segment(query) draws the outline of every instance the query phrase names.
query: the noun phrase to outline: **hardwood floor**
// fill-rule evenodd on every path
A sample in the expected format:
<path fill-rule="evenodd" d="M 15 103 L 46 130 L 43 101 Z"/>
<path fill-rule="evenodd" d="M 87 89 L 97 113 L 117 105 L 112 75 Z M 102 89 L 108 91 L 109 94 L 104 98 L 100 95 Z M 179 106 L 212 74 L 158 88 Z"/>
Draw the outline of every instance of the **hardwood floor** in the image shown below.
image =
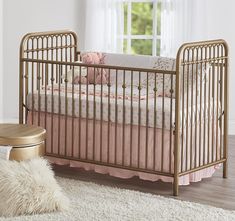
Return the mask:
<path fill-rule="evenodd" d="M 206 204 L 222 208 L 231 210 L 235 210 L 235 136 L 229 136 L 229 172 L 227 180 L 222 178 L 222 168 L 215 173 L 212 178 L 208 178 L 201 181 L 197 183 L 193 183 L 188 186 L 184 186 L 180 187 L 180 191 L 179 196 L 174 198 L 188 201 L 197 202 L 202 204 Z M 79 169 L 70 168 L 63 166 L 55 166 L 55 171 L 57 176 L 65 177 L 70 178 L 77 179 L 85 181 L 94 182 L 100 184 L 106 185 L 133 190 L 136 190 L 149 193 L 156 194 L 168 197 L 172 197 L 172 185 L 167 183 L 160 182 L 156 182 L 144 181 L 136 177 L 129 179 L 121 179 L 113 177 L 106 175 L 98 174 L 93 172 L 89 172 Z"/>

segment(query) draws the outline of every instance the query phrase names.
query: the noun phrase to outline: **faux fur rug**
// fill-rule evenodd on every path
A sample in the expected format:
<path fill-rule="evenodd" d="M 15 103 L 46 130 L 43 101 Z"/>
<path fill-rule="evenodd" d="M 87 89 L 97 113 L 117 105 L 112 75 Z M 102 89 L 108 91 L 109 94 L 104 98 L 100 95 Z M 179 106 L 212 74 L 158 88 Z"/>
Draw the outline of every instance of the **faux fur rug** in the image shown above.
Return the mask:
<path fill-rule="evenodd" d="M 60 212 L 40 215 L 24 216 L 13 218 L 0 218 L 0 221 L 7 220 L 26 221 L 30 220 L 35 221 L 91 221 L 130 221 L 134 220 L 139 221 L 216 221 L 230 221 L 235 220 L 235 211 L 229 211 L 209 206 L 203 205 L 171 199 L 154 195 L 121 189 L 109 187 L 81 181 L 68 179 L 57 177 L 57 180 L 60 185 L 65 191 L 70 200 L 71 205 L 69 211 L 65 212 Z"/>
<path fill-rule="evenodd" d="M 54 173 L 46 159 L 40 158 L 33 158 L 35 159 L 19 162 L 15 161 L 11 161 L 0 159 L 0 216 L 9 217 L 13 217 L 22 215 L 41 214 L 46 212 L 65 211 L 69 206 L 69 200 L 64 194 L 57 182 L 54 176 Z"/>

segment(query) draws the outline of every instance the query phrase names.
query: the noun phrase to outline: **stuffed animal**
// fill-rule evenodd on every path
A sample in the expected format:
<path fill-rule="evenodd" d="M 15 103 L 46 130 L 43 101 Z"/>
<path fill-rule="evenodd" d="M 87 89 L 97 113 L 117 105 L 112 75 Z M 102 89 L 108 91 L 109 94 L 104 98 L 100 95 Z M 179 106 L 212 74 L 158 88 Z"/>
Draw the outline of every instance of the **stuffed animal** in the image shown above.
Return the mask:
<path fill-rule="evenodd" d="M 105 69 L 101 68 L 88 67 L 87 75 L 86 77 L 89 84 L 103 84 L 108 83 L 108 81 L 106 71 Z M 86 64 L 104 64 L 104 56 L 102 53 L 94 52 L 90 52 L 82 55 L 82 62 Z"/>
<path fill-rule="evenodd" d="M 75 76 L 73 80 L 73 83 L 76 84 L 87 84 L 87 68 L 85 67 L 75 67 L 74 72 L 74 76 Z M 80 72 L 81 69 L 81 74 Z"/>
<path fill-rule="evenodd" d="M 87 68 L 85 67 L 75 66 L 66 73 L 68 74 L 63 74 L 63 79 L 68 79 L 66 80 L 70 83 L 78 84 L 80 83 L 82 84 L 86 84 L 87 82 L 87 77 L 86 79 L 87 72 Z M 75 62 L 81 64 L 82 62 L 80 61 Z M 81 69 L 81 74 L 80 72 Z"/>

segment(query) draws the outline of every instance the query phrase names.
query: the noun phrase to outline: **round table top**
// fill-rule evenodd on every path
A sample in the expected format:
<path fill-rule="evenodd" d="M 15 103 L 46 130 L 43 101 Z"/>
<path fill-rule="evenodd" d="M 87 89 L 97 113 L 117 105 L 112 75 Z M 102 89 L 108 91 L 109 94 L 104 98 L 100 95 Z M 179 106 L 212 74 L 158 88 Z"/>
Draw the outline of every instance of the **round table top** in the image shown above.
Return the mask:
<path fill-rule="evenodd" d="M 40 143 L 45 140 L 46 135 L 46 131 L 44 128 L 32 125 L 20 124 L 0 124 L 0 145 L 7 145 L 16 147 L 19 146 L 27 146 L 36 144 Z"/>

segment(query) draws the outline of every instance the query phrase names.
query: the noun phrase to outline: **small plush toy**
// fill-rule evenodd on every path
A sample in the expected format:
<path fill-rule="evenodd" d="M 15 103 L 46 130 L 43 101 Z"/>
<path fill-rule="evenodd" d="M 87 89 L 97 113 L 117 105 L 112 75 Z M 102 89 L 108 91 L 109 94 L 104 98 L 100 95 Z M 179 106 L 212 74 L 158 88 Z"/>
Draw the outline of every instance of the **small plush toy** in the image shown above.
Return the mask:
<path fill-rule="evenodd" d="M 87 75 L 86 77 L 89 84 L 103 84 L 108 83 L 108 81 L 106 71 L 105 69 L 101 68 L 88 67 Z M 104 57 L 102 53 L 94 52 L 90 52 L 82 55 L 82 62 L 86 64 L 104 64 Z"/>
<path fill-rule="evenodd" d="M 74 76 L 75 76 L 73 80 L 74 85 L 75 84 L 79 84 L 79 83 L 83 84 L 87 84 L 87 68 L 85 67 L 75 67 L 74 72 Z M 81 74 L 80 72 L 81 69 Z"/>
<path fill-rule="evenodd" d="M 82 84 L 86 84 L 87 82 L 87 77 L 86 79 L 87 72 L 87 68 L 82 66 L 83 67 L 77 66 L 72 67 L 66 74 L 63 74 L 63 79 L 68 79 L 66 80 L 70 83 L 78 84 L 80 83 Z M 83 63 L 80 61 L 75 62 L 81 64 Z M 81 69 L 81 74 L 80 72 Z"/>

